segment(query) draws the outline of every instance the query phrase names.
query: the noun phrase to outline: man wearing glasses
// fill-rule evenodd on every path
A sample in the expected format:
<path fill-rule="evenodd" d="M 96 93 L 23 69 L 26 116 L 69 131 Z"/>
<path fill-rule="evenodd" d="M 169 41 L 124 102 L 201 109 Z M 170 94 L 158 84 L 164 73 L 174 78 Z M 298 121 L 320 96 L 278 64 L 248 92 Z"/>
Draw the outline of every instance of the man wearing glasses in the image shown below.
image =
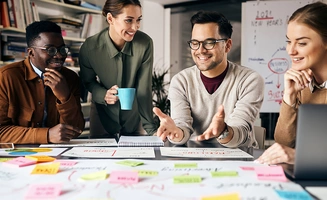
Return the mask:
<path fill-rule="evenodd" d="M 80 82 L 77 74 L 63 66 L 69 50 L 65 45 L 61 32 L 61 28 L 55 23 L 48 21 L 41 21 L 30 24 L 26 29 L 26 39 L 28 47 L 28 56 L 25 60 L 13 63 L 0 68 L 0 142 L 8 142 L 16 144 L 27 144 L 60 143 L 67 142 L 71 139 L 80 135 L 84 127 L 84 118 L 81 110 L 80 97 Z"/>
<path fill-rule="evenodd" d="M 154 112 L 159 118 L 161 122 L 157 133 L 164 141 L 167 137 L 172 143 L 180 145 L 189 141 L 188 146 L 194 145 L 200 147 L 244 147 L 244 149 L 257 146 L 253 131 L 254 122 L 259 112 L 263 101 L 264 83 L 263 78 L 255 71 L 232 62 L 228 61 L 227 54 L 231 49 L 232 45 L 231 34 L 232 36 L 232 26 L 228 20 L 221 14 L 214 12 L 210 12 L 200 11 L 191 18 L 192 30 L 192 38 L 188 42 L 195 65 L 180 72 L 172 78 L 169 90 L 169 97 L 171 105 L 171 118 L 161 112 L 158 108 L 154 108 Z"/>

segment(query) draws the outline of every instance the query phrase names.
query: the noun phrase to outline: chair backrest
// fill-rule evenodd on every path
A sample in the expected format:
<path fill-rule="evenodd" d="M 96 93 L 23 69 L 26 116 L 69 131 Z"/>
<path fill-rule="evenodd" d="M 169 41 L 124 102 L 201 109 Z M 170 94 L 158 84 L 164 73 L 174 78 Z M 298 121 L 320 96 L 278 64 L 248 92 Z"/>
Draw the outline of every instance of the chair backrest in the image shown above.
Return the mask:
<path fill-rule="evenodd" d="M 257 141 L 259 145 L 259 149 L 265 149 L 265 145 L 266 129 L 264 127 L 256 126 L 254 126 L 254 130 L 255 138 Z"/>

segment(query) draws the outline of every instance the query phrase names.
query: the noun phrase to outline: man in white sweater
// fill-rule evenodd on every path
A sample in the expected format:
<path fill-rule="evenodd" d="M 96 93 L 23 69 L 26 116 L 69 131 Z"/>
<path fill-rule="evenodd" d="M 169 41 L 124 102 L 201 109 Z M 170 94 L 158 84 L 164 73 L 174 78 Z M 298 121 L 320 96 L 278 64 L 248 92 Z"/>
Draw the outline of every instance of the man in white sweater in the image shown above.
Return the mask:
<path fill-rule="evenodd" d="M 205 147 L 243 147 L 247 148 L 252 147 L 259 147 L 255 139 L 253 130 L 254 122 L 262 105 L 264 93 L 264 82 L 262 77 L 254 70 L 238 65 L 227 60 L 227 53 L 231 50 L 232 44 L 231 36 L 233 31 L 230 23 L 223 15 L 216 12 L 212 12 L 200 11 L 191 18 L 192 28 L 192 39 L 188 42 L 191 49 L 191 54 L 196 65 L 181 71 L 172 78 L 169 90 L 169 97 L 171 105 L 171 117 L 164 114 L 157 108 L 153 109 L 154 113 L 160 118 L 160 126 L 156 134 L 164 140 L 167 138 L 174 144 L 181 145 L 186 143 L 191 139 Z"/>

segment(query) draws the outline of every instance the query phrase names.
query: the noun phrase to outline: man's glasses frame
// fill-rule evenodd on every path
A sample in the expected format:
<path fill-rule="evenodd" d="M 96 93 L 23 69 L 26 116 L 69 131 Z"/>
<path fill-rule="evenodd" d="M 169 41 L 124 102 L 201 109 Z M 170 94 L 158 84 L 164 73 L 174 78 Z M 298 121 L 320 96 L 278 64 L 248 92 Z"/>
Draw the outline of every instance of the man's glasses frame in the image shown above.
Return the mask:
<path fill-rule="evenodd" d="M 57 48 L 53 46 L 47 47 L 43 47 L 33 46 L 30 48 L 36 48 L 44 50 L 46 50 L 48 55 L 51 56 L 55 56 L 58 52 L 63 56 L 67 56 L 68 52 L 69 52 L 69 48 L 65 46 L 60 46 L 62 47 Z"/>
<path fill-rule="evenodd" d="M 222 38 L 224 39 L 207 39 L 203 41 L 193 40 L 188 41 L 189 47 L 193 50 L 198 50 L 200 48 L 200 44 L 202 43 L 202 47 L 207 50 L 212 50 L 214 47 L 216 43 L 225 41 L 229 40 L 226 38 Z"/>

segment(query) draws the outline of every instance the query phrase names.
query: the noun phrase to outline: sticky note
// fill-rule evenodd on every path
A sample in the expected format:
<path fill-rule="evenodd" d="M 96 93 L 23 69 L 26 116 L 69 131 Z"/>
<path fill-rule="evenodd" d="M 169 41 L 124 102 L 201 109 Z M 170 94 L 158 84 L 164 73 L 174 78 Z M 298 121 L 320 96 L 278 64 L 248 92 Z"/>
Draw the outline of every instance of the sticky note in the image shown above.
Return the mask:
<path fill-rule="evenodd" d="M 220 195 L 216 195 L 203 197 L 202 196 L 201 200 L 240 200 L 239 194 L 237 193 L 233 193 L 231 194 Z"/>
<path fill-rule="evenodd" d="M 59 170 L 60 163 L 51 163 L 53 164 L 40 165 L 40 164 L 35 166 L 35 167 L 31 173 L 32 174 L 56 174 Z"/>
<path fill-rule="evenodd" d="M 195 183 L 200 183 L 202 180 L 201 176 L 197 175 L 182 175 L 178 176 L 174 176 L 173 178 L 174 184 L 180 184 Z"/>
<path fill-rule="evenodd" d="M 112 171 L 110 174 L 109 178 L 109 182 L 112 183 L 132 184 L 140 182 L 139 181 L 138 172 L 134 171 Z"/>
<path fill-rule="evenodd" d="M 50 162 L 56 160 L 56 158 L 44 155 L 38 155 L 40 156 L 34 155 L 36 156 L 30 156 L 26 155 L 25 158 L 26 158 L 37 161 L 38 162 Z"/>
<path fill-rule="evenodd" d="M 287 181 L 287 179 L 285 175 L 282 167 L 280 166 L 265 166 L 261 167 L 255 167 L 255 171 L 259 180 L 270 180 L 285 181 L 283 182 Z"/>
<path fill-rule="evenodd" d="M 15 158 L 11 160 L 4 162 L 3 161 L 3 165 L 7 166 L 22 167 L 34 164 L 37 162 L 33 160 L 32 160 L 22 157 L 18 157 L 16 158 Z"/>
<path fill-rule="evenodd" d="M 148 170 L 138 170 L 137 173 L 138 171 L 138 176 L 141 177 L 146 177 L 157 176 L 158 175 L 158 171 Z"/>
<path fill-rule="evenodd" d="M 0 162 L 5 162 L 13 159 L 14 158 L 0 158 Z"/>
<path fill-rule="evenodd" d="M 275 190 L 280 197 L 285 200 L 313 200 L 313 199 L 307 192 L 303 190 L 304 191 L 289 191 Z"/>
<path fill-rule="evenodd" d="M 28 199 L 49 199 L 54 198 L 60 195 L 62 188 L 62 183 L 55 183 L 51 184 L 34 184 L 29 187 L 27 195 L 25 196 L 27 200 Z"/>
<path fill-rule="evenodd" d="M 211 173 L 212 177 L 233 177 L 238 176 L 238 172 L 236 171 L 212 171 Z"/>
<path fill-rule="evenodd" d="M 68 166 L 66 167 L 70 166 L 74 166 L 77 162 L 78 161 L 74 161 L 62 160 L 57 160 L 53 163 L 60 163 L 60 166 Z"/>
<path fill-rule="evenodd" d="M 197 168 L 197 163 L 175 163 L 174 167 L 177 168 Z"/>
<path fill-rule="evenodd" d="M 83 175 L 80 178 L 80 180 L 86 181 L 95 180 L 105 180 L 107 177 L 107 171 L 103 170 L 101 171 L 95 172 Z"/>
<path fill-rule="evenodd" d="M 119 164 L 133 167 L 141 165 L 145 164 L 144 163 L 139 161 L 127 160 L 122 160 L 124 161 L 119 161 L 115 163 Z"/>

